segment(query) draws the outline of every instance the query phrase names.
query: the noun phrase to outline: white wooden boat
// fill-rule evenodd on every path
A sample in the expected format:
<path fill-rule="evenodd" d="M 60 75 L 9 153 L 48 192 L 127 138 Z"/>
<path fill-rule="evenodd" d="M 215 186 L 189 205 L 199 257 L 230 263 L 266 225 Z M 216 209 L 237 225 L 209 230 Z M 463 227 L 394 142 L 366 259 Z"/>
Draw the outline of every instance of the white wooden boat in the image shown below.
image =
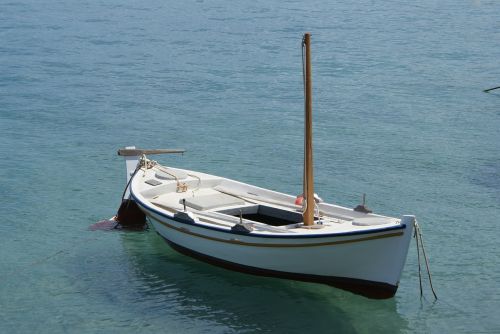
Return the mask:
<path fill-rule="evenodd" d="M 163 166 L 147 158 L 145 153 L 158 153 L 153 150 L 138 150 L 133 147 L 120 150 L 118 154 L 126 156 L 130 197 L 146 215 L 159 235 L 175 250 L 203 261 L 229 269 L 252 274 L 328 284 L 372 298 L 390 298 L 395 294 L 405 262 L 414 227 L 415 217 L 410 215 L 394 218 L 315 201 L 312 177 L 312 151 L 310 82 L 308 87 L 306 79 L 306 117 L 304 191 L 304 205 L 296 205 L 297 197 L 224 178 L 195 171 Z M 309 35 L 305 34 L 307 78 L 310 76 Z M 175 150 L 163 153 L 180 152 Z"/>

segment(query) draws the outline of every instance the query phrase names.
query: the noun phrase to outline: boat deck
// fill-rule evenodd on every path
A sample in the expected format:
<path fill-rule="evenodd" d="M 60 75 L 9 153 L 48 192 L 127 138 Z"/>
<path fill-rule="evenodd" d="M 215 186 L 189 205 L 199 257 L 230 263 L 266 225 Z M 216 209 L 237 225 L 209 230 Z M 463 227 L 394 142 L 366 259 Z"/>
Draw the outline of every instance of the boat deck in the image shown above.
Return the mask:
<path fill-rule="evenodd" d="M 195 219 L 197 223 L 213 227 L 230 229 L 237 224 L 245 223 L 250 224 L 256 233 L 272 234 L 317 234 L 344 233 L 393 227 L 400 224 L 400 219 L 372 214 L 366 214 L 347 208 L 325 203 L 318 203 L 316 210 L 315 224 L 311 226 L 304 226 L 302 218 L 302 207 L 294 204 L 295 197 L 231 180 L 207 174 L 179 169 L 170 168 L 158 165 L 146 170 L 142 169 L 134 179 L 133 186 L 135 196 L 139 195 L 147 202 L 158 211 L 162 211 L 172 216 L 180 212 L 189 212 Z"/>

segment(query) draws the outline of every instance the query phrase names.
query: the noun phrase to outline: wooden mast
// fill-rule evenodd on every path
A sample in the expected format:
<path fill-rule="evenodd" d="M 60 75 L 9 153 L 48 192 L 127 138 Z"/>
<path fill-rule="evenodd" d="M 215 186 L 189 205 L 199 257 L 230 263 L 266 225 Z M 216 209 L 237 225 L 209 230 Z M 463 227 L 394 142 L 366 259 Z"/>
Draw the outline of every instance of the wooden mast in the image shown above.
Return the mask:
<path fill-rule="evenodd" d="M 304 151 L 304 195 L 306 203 L 306 208 L 303 214 L 304 225 L 309 226 L 314 224 L 314 213 L 315 207 L 314 192 L 313 169 L 313 156 L 312 133 L 312 85 L 310 39 L 310 33 L 305 33 L 303 41 L 305 48 L 305 136 Z"/>

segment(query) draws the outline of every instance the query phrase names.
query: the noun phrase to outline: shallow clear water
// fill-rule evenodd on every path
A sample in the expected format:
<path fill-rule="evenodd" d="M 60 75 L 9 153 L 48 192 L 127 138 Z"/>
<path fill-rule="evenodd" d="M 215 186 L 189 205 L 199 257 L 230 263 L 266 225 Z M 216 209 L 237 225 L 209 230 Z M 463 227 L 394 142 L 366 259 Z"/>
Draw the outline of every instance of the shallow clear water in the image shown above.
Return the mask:
<path fill-rule="evenodd" d="M 500 92 L 482 93 L 483 89 L 500 85 L 499 1 L 344 1 L 260 1 L 244 2 L 208 1 L 93 1 L 4 1 L 0 2 L 0 187 L 0 332 L 112 332 L 225 333 L 238 332 L 441 333 L 500 332 L 500 273 L 498 220 L 500 209 Z M 301 192 L 302 106 L 300 39 L 304 31 L 312 31 L 313 47 L 316 189 L 325 200 L 355 206 L 366 191 L 370 208 L 391 215 L 416 214 L 422 227 L 439 301 L 433 302 L 426 283 L 424 299 L 420 301 L 415 243 L 411 247 L 398 293 L 392 300 L 374 301 L 325 286 L 242 275 L 203 264 L 172 252 L 155 233 L 89 232 L 87 226 L 116 213 L 125 179 L 124 163 L 116 154 L 117 148 L 127 145 L 150 148 L 181 147 L 189 150 L 183 157 L 159 157 L 163 163 L 221 175 L 293 194 Z"/>

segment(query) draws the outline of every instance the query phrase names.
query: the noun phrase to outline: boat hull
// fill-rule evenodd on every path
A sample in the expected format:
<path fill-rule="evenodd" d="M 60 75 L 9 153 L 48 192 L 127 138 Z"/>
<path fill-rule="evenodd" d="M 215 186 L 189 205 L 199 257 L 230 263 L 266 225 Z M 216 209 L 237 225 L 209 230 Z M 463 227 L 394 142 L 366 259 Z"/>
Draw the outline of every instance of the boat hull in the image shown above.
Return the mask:
<path fill-rule="evenodd" d="M 324 276 L 300 273 L 284 272 L 248 266 L 238 263 L 227 261 L 196 252 L 191 249 L 178 245 L 162 236 L 169 246 L 176 251 L 184 255 L 191 257 L 209 264 L 224 268 L 230 270 L 253 275 L 269 277 L 324 284 L 328 285 L 370 298 L 375 299 L 385 299 L 393 297 L 397 291 L 398 286 L 385 283 L 350 278 L 340 277 Z"/>
<path fill-rule="evenodd" d="M 391 298 L 396 292 L 405 261 L 413 227 L 412 216 L 405 216 L 406 223 L 394 228 L 362 233 L 330 235 L 314 237 L 264 236 L 241 235 L 175 220 L 176 219 L 139 203 L 144 212 L 150 217 L 155 229 L 167 242 L 176 251 L 211 264 L 232 270 L 256 275 L 327 284 L 371 298 Z"/>

